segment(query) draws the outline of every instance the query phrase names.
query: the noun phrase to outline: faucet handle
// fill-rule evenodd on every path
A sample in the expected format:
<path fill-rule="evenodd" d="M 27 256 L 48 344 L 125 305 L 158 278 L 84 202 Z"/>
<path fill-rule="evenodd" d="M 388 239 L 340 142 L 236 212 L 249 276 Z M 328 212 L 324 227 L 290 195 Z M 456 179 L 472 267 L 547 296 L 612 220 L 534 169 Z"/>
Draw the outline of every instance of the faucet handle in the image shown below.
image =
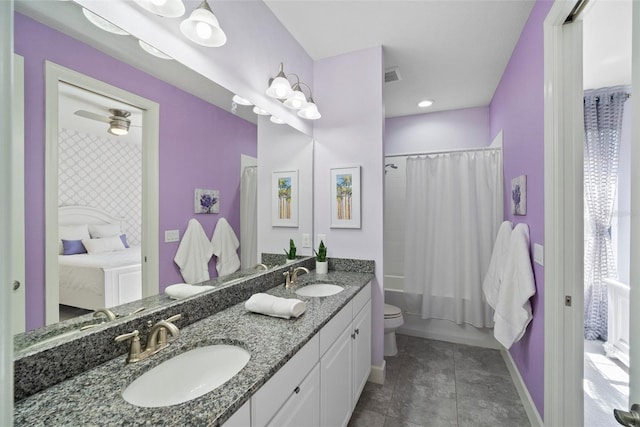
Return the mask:
<path fill-rule="evenodd" d="M 131 344 L 128 357 L 127 358 L 127 363 L 135 362 L 141 360 L 141 348 L 139 334 L 139 330 L 134 330 L 133 332 L 125 334 L 120 335 L 115 337 L 115 341 L 120 342 L 125 341 L 131 339 Z"/>
<path fill-rule="evenodd" d="M 164 320 L 167 322 L 173 322 L 182 318 L 182 314 L 179 313 L 179 314 L 174 315 Z"/>

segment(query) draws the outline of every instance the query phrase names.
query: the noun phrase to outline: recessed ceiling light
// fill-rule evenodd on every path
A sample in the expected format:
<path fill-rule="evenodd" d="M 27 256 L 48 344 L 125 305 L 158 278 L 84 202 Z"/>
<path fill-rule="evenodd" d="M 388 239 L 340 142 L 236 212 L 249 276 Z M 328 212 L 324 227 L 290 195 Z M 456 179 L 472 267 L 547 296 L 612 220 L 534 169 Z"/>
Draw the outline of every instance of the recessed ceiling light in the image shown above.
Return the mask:
<path fill-rule="evenodd" d="M 281 119 L 275 116 L 271 116 L 270 119 L 270 121 L 276 124 L 284 124 L 285 122 Z"/>
<path fill-rule="evenodd" d="M 269 112 L 259 107 L 255 106 L 254 105 L 253 111 L 255 114 L 260 115 L 269 115 Z"/>
<path fill-rule="evenodd" d="M 238 95 L 234 95 L 232 99 L 232 101 L 236 103 L 237 104 L 247 106 L 253 105 L 251 102 L 246 99 L 241 97 Z"/>
<path fill-rule="evenodd" d="M 421 101 L 418 103 L 418 107 L 423 108 L 425 108 L 430 106 L 433 104 L 433 100 L 427 100 L 429 99 Z"/>

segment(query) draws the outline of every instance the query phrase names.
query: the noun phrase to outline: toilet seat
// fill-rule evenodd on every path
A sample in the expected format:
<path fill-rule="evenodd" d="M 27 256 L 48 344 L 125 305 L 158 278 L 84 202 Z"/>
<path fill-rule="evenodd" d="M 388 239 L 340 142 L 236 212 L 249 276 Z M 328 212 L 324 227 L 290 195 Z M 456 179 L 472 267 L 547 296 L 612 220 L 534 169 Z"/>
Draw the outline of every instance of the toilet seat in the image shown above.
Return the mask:
<path fill-rule="evenodd" d="M 401 309 L 395 306 L 389 304 L 385 304 L 384 307 L 384 319 L 394 319 L 400 317 L 402 317 L 402 313 Z"/>

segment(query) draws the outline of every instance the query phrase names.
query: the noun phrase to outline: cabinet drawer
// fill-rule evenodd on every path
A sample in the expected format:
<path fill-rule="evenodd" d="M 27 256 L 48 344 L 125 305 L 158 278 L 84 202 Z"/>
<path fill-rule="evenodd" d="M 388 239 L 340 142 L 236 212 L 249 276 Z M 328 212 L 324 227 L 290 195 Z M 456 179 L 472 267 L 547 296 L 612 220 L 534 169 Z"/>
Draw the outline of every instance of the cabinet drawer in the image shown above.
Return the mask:
<path fill-rule="evenodd" d="M 355 317 L 358 313 L 365 305 L 371 298 L 371 281 L 352 299 L 353 308 L 352 317 Z"/>
<path fill-rule="evenodd" d="M 253 425 L 254 427 L 266 425 L 273 416 L 288 399 L 319 360 L 319 338 L 317 334 L 301 349 L 268 381 L 255 393 L 251 400 L 251 406 Z"/>
<path fill-rule="evenodd" d="M 320 376 L 319 363 L 314 368 L 276 414 L 266 427 L 298 427 L 302 426 L 309 427 L 319 427 L 320 423 Z"/>
<path fill-rule="evenodd" d="M 350 325 L 353 317 L 352 310 L 352 302 L 350 302 L 337 313 L 319 332 L 320 338 L 320 357 L 329 349 L 346 327 Z"/>

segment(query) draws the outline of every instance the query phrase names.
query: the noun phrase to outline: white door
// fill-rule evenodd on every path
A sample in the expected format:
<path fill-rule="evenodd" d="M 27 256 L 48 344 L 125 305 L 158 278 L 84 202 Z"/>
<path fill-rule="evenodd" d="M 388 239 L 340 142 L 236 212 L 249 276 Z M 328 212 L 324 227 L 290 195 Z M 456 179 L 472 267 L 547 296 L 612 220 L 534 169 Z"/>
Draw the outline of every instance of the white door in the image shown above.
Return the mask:
<path fill-rule="evenodd" d="M 24 207 L 24 62 L 23 57 L 14 54 L 13 117 L 12 157 L 11 200 L 11 223 L 12 233 L 11 237 L 12 247 L 11 261 L 12 269 L 11 279 L 13 283 L 13 334 L 24 332 L 26 324 L 25 313 L 25 235 L 24 230 L 25 226 Z"/>

